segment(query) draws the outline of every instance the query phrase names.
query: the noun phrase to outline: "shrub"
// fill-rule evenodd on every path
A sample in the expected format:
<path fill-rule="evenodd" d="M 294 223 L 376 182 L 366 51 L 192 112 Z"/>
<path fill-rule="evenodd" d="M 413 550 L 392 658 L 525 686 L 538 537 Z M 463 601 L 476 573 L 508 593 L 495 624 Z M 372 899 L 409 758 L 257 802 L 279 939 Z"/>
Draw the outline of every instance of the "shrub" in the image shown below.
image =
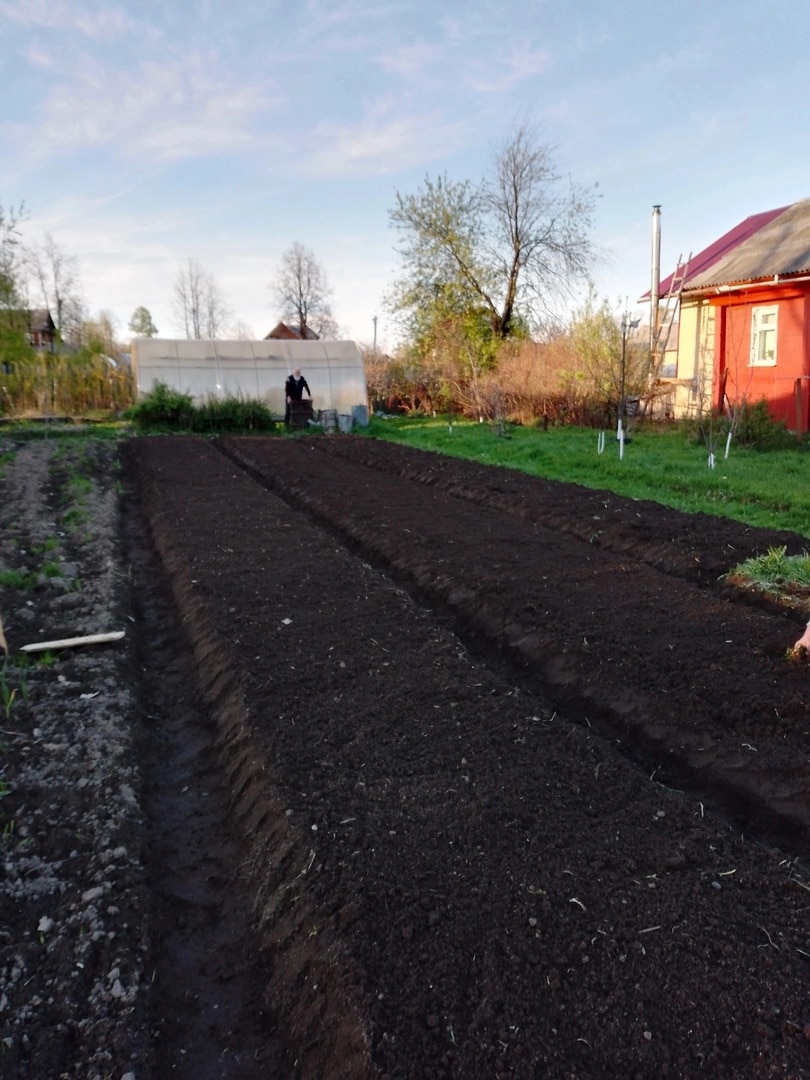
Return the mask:
<path fill-rule="evenodd" d="M 785 449 L 795 445 L 795 438 L 790 434 L 784 421 L 774 419 L 769 412 L 767 402 L 763 399 L 752 405 L 743 404 L 734 434 L 739 446 L 762 451 Z M 726 424 L 724 434 L 729 429 Z"/>
<path fill-rule="evenodd" d="M 151 391 L 125 413 L 125 418 L 129 420 L 136 426 L 142 428 L 166 427 L 174 429 L 192 430 L 196 412 L 191 395 L 170 389 L 166 384 L 157 381 Z"/>
<path fill-rule="evenodd" d="M 205 434 L 259 431 L 267 432 L 274 430 L 276 424 L 270 409 L 263 400 L 238 397 L 219 399 L 211 397 L 199 406 L 195 406 L 191 395 L 173 390 L 162 383 L 156 383 L 152 390 L 125 414 L 126 418 L 140 429 L 166 429 L 195 432 Z"/>
<path fill-rule="evenodd" d="M 239 397 L 226 398 L 222 400 L 212 397 L 196 409 L 193 424 L 194 430 L 202 433 L 225 432 L 244 432 L 249 431 L 266 432 L 274 430 L 276 425 L 271 411 L 264 401 Z"/>

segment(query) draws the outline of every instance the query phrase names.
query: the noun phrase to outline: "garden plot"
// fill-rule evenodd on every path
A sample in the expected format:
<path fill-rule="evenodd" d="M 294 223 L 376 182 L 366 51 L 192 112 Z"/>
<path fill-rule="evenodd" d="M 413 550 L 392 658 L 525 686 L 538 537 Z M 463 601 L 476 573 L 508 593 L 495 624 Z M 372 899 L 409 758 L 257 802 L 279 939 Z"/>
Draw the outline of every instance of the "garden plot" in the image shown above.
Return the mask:
<path fill-rule="evenodd" d="M 217 646 L 202 651 L 206 670 L 217 655 L 245 710 L 239 733 L 250 732 L 264 771 L 238 787 L 262 853 L 251 863 L 261 938 L 273 958 L 269 998 L 287 1012 L 300 1075 L 596 1076 L 631 1074 L 800 1075 L 808 1060 L 808 890 L 798 855 L 806 843 L 806 670 L 783 659 L 796 628 L 780 611 L 748 605 L 697 581 L 653 569 L 650 552 L 678 533 L 670 519 L 643 547 L 645 559 L 573 538 L 592 494 L 559 489 L 576 525 L 546 530 L 526 505 L 514 513 L 449 493 L 456 463 L 424 458 L 422 468 L 440 475 L 434 484 L 406 478 L 414 458 L 384 447 L 385 464 L 346 460 L 376 452 L 365 440 L 300 440 L 148 440 L 132 445 L 141 494 L 188 623 L 203 620 Z M 701 549 L 699 527 L 691 522 L 692 557 L 718 561 L 715 532 Z M 613 532 L 620 535 L 620 500 L 610 498 Z M 774 538 L 744 530 L 751 549 Z M 493 480 L 507 502 L 511 475 Z M 456 490 L 476 488 L 462 468 Z M 540 485 L 549 506 L 555 487 Z"/>
<path fill-rule="evenodd" d="M 60 621 L 45 618 L 54 590 L 2 595 L 6 635 L 16 651 L 22 621 L 67 636 L 127 624 L 126 644 L 55 660 L 13 725 L 6 818 L 27 826 L 28 846 L 4 841 L 6 880 L 63 833 L 38 827 L 37 806 L 58 808 L 60 791 L 69 790 L 71 811 L 106 823 L 122 780 L 134 790 L 119 837 L 76 827 L 46 911 L 55 924 L 40 941 L 34 909 L 4 904 L 1 1022 L 13 1075 L 87 1076 L 292 1077 L 801 1077 L 810 1064 L 806 745 L 808 668 L 784 659 L 800 621 L 774 606 L 755 606 L 716 579 L 741 558 L 787 540 L 725 523 L 709 524 L 632 502 L 336 435 L 314 439 L 139 439 L 124 446 L 122 530 L 118 545 L 71 544 L 70 559 L 83 585 Z M 48 790 L 23 749 L 36 729 L 61 730 L 68 748 L 105 719 L 113 689 L 127 704 L 115 754 L 48 753 Z M 31 521 L 53 514 L 47 452 L 42 451 L 42 480 L 28 501 Z M 65 702 L 98 691 L 101 662 L 110 673 L 88 717 Z M 88 881 L 108 891 L 91 924 L 83 919 Z M 108 492 L 112 456 L 97 455 L 95 484 Z M 86 962 L 80 986 L 99 987 L 87 998 L 75 994 L 77 956 Z M 4 537 L 23 527 L 3 502 Z M 7 479 L 23 491 L 22 470 Z"/>

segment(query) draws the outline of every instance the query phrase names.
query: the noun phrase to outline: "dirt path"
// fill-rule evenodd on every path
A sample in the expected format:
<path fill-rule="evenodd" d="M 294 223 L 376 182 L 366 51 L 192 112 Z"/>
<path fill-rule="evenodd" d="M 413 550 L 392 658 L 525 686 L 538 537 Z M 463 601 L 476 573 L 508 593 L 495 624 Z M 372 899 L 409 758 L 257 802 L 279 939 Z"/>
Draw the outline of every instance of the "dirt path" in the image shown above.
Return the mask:
<path fill-rule="evenodd" d="M 146 869 L 153 899 L 152 930 L 155 946 L 152 974 L 151 1033 L 154 1076 L 193 1080 L 254 1077 L 260 1072 L 279 1076 L 281 1040 L 267 1038 L 273 1027 L 270 1010 L 262 1006 L 262 992 L 268 976 L 252 933 L 252 905 L 240 869 L 248 847 L 229 819 L 230 793 L 216 742 L 216 730 L 209 706 L 198 689 L 193 654 L 170 599 L 171 589 L 149 546 L 135 500 L 125 501 L 124 553 L 132 572 L 134 621 L 143 631 L 137 636 L 138 708 L 141 720 L 140 751 L 148 855 Z"/>

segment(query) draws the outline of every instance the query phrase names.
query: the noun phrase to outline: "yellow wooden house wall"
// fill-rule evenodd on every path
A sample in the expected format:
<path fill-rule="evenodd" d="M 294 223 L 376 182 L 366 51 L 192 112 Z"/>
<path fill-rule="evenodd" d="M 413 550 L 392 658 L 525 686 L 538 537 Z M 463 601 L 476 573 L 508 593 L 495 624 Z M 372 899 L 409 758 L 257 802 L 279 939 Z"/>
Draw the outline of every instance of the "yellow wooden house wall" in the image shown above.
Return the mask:
<path fill-rule="evenodd" d="M 676 419 L 685 419 L 694 417 L 711 406 L 714 369 L 715 337 L 715 319 L 716 311 L 707 300 L 685 300 L 681 299 L 677 342 L 665 352 L 663 367 L 675 368 L 675 376 L 659 380 L 659 411 Z"/>

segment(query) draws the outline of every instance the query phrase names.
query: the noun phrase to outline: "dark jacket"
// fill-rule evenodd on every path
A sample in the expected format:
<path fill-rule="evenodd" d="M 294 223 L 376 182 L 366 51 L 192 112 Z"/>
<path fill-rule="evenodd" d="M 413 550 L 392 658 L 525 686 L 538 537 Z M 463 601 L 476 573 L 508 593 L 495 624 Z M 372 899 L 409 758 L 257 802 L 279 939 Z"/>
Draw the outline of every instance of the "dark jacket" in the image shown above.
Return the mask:
<path fill-rule="evenodd" d="M 295 401 L 301 401 L 305 389 L 307 393 L 311 398 L 311 392 L 306 380 L 302 375 L 297 381 L 292 374 L 286 379 L 285 390 L 285 397 Z"/>

